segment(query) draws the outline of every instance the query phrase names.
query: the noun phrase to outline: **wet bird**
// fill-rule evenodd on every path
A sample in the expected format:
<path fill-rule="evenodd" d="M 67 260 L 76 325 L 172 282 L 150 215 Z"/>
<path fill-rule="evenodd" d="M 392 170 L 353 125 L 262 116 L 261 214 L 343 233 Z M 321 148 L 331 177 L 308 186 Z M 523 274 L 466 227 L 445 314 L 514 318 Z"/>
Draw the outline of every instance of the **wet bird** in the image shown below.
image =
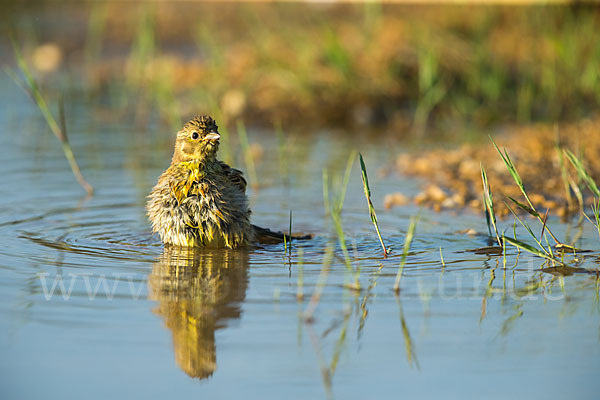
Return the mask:
<path fill-rule="evenodd" d="M 171 165 L 159 178 L 157 185 L 151 191 L 147 205 L 147 213 L 154 232 L 158 233 L 165 244 L 187 247 L 219 247 L 234 248 L 246 246 L 256 241 L 265 242 L 276 242 L 283 241 L 285 235 L 252 225 L 250 221 L 251 212 L 245 191 L 247 183 L 242 172 L 217 159 L 220 136 L 216 122 L 210 116 L 198 116 L 188 121 L 177 134 Z"/>

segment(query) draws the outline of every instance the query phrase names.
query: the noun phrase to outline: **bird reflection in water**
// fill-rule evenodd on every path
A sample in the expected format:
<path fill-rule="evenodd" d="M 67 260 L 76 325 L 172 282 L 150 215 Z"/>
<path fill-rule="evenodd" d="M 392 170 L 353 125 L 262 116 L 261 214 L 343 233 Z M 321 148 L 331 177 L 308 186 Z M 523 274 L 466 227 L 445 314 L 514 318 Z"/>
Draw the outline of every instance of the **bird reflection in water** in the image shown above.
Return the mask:
<path fill-rule="evenodd" d="M 191 377 L 202 379 L 210 377 L 217 368 L 216 357 L 215 331 L 226 326 L 229 320 L 239 318 L 241 314 L 241 303 L 244 299 L 247 283 L 248 254 L 246 250 L 208 249 L 167 247 L 154 266 L 149 279 L 149 295 L 151 300 L 155 300 L 158 304 L 154 312 L 162 317 L 167 328 L 172 332 L 175 357 L 178 366 Z"/>

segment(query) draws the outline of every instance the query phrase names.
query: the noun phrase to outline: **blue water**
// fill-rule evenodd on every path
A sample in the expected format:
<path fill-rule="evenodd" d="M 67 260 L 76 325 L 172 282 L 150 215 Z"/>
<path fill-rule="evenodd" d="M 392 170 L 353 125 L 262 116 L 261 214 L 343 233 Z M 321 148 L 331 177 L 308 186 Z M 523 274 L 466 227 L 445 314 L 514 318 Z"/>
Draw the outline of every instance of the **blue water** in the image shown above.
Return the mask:
<path fill-rule="evenodd" d="M 165 251 L 157 237 L 152 236 L 144 213 L 145 197 L 169 162 L 172 133 L 163 128 L 104 123 L 85 111 L 85 106 L 68 108 L 71 143 L 85 176 L 97 191 L 89 199 L 74 180 L 60 146 L 45 125 L 37 109 L 6 80 L 1 80 L 0 200 L 0 395 L 5 399 L 202 397 L 207 398 L 324 398 L 473 397 L 596 398 L 600 385 L 595 377 L 600 364 L 600 312 L 597 271 L 600 241 L 592 225 L 551 221 L 553 232 L 566 240 L 580 232 L 577 247 L 594 251 L 578 254 L 580 271 L 565 277 L 542 271 L 543 261 L 509 248 L 505 270 L 502 256 L 478 254 L 471 250 L 489 245 L 486 235 L 464 235 L 465 228 L 486 233 L 485 218 L 473 213 L 433 212 L 408 206 L 387 211 L 382 208 L 384 194 L 399 191 L 413 196 L 422 183 L 396 174 L 380 173 L 404 147 L 404 143 L 332 132 L 288 135 L 280 147 L 274 133 L 249 129 L 250 141 L 264 151 L 256 165 L 260 189 L 249 191 L 255 224 L 287 231 L 289 210 L 293 209 L 293 231 L 315 234 L 314 240 L 293 243 L 290 255 L 279 244 L 234 251 Z M 361 149 L 369 169 L 373 197 L 383 237 L 393 252 L 385 261 L 367 211 L 357 161 L 353 167 L 342 214 L 352 267 L 360 266 L 361 291 L 354 291 L 332 223 L 323 206 L 322 171 L 327 168 L 332 196 L 336 194 L 351 148 Z M 420 213 L 416 236 L 407 259 L 398 296 L 392 291 L 410 218 Z M 315 291 L 322 293 L 310 321 L 303 318 Z M 232 150 L 235 165 L 247 170 L 234 136 Z M 300 269 L 304 299 L 297 300 Z M 512 220 L 500 224 L 512 231 Z M 328 264 L 330 248 L 335 254 Z"/>

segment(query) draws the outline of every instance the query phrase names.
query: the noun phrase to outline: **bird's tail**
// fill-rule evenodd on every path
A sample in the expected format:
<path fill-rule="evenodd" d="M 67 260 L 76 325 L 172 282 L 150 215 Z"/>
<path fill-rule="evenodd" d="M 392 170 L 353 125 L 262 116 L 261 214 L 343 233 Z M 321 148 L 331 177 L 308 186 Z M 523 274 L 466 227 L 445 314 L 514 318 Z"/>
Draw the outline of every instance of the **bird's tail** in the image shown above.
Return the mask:
<path fill-rule="evenodd" d="M 276 244 L 281 243 L 285 240 L 290 241 L 290 235 L 279 232 L 274 232 L 269 229 L 264 228 L 253 225 L 252 226 L 255 232 L 255 237 L 258 242 L 265 244 Z M 293 240 L 308 240 L 312 239 L 312 235 L 293 235 L 292 233 L 291 238 Z"/>

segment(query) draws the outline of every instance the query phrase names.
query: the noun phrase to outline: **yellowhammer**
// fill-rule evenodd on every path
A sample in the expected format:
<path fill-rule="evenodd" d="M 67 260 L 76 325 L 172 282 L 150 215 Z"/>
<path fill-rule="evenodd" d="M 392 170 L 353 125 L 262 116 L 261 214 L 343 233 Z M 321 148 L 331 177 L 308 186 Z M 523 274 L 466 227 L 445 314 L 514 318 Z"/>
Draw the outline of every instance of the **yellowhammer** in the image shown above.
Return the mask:
<path fill-rule="evenodd" d="M 165 244 L 189 247 L 223 247 L 234 248 L 250 244 L 254 241 L 269 242 L 283 241 L 284 235 L 251 224 L 247 197 L 245 193 L 246 182 L 241 171 L 231 167 L 216 158 L 220 136 L 215 122 L 210 116 L 198 116 L 187 122 L 177 134 L 174 152 L 170 166 L 159 178 L 157 185 L 151 191 L 147 205 L 147 211 L 154 232 L 158 233 Z M 297 237 L 302 240 L 308 237 Z"/>

